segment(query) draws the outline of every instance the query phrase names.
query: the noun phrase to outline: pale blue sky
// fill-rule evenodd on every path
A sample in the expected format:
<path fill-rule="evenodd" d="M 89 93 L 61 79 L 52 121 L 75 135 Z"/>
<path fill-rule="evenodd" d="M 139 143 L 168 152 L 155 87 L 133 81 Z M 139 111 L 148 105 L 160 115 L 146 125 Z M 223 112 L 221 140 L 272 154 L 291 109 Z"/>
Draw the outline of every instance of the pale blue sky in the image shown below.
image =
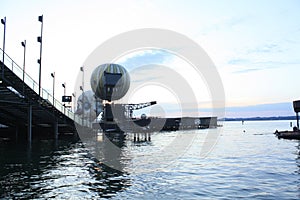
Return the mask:
<path fill-rule="evenodd" d="M 1 0 L 0 17 L 7 16 L 7 29 L 6 52 L 22 66 L 23 51 L 20 41 L 27 39 L 27 70 L 30 75 L 37 80 L 38 76 L 38 65 L 36 61 L 39 56 L 39 45 L 36 41 L 36 37 L 40 34 L 40 24 L 37 20 L 38 15 L 44 14 L 44 29 L 42 86 L 50 91 L 52 90 L 50 73 L 55 71 L 57 75 L 57 91 L 60 96 L 63 91 L 59 84 L 67 81 L 67 92 L 71 94 L 80 67 L 90 53 L 103 42 L 115 35 L 138 28 L 160 28 L 172 30 L 185 35 L 195 41 L 206 51 L 217 67 L 224 85 L 227 105 L 231 107 L 286 102 L 300 98 L 299 80 L 300 68 L 300 1 L 281 0 L 237 1 L 176 1 L 172 0 L 152 1 L 57 1 L 21 1 Z M 2 44 L 3 29 L 0 27 L 1 48 Z M 142 56 L 134 60 L 148 59 Z"/>

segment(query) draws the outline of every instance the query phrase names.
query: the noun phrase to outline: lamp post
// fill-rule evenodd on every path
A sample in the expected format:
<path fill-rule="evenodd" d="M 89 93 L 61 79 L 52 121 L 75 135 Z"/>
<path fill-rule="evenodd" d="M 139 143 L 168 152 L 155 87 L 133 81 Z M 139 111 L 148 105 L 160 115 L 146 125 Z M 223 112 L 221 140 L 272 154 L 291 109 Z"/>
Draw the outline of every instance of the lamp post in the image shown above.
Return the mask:
<path fill-rule="evenodd" d="M 65 81 L 62 85 L 62 86 L 64 89 L 64 96 L 66 96 L 66 84 Z"/>
<path fill-rule="evenodd" d="M 64 89 L 64 96 L 66 96 L 66 83 L 63 83 L 62 86 Z M 64 109 L 64 115 L 65 113 L 66 107 L 65 103 L 63 103 Z"/>
<path fill-rule="evenodd" d="M 23 65 L 23 81 L 24 83 L 25 71 L 25 65 L 26 51 L 26 41 L 25 39 L 22 43 L 21 41 L 21 44 L 24 48 Z"/>
<path fill-rule="evenodd" d="M 82 126 L 84 123 L 84 105 L 85 101 L 84 94 L 84 66 L 82 66 L 81 68 L 80 66 L 80 71 L 82 71 L 82 86 L 80 86 L 80 90 L 82 91 Z"/>
<path fill-rule="evenodd" d="M 52 93 L 53 97 L 53 106 L 55 106 L 55 95 L 54 97 L 55 93 L 55 72 L 53 72 L 52 74 L 51 72 L 51 76 L 53 79 L 53 95 Z"/>
<path fill-rule="evenodd" d="M 41 70 L 42 54 L 42 41 L 43 25 L 43 15 L 42 15 L 38 17 L 38 21 L 41 22 L 41 35 L 37 37 L 37 40 L 40 44 L 40 57 L 37 61 L 39 65 L 39 95 L 40 97 L 41 89 Z"/>
<path fill-rule="evenodd" d="M 5 43 L 6 29 L 6 18 L 5 16 L 2 20 L 1 18 L 1 22 L 4 26 L 3 42 L 3 49 L 2 50 L 3 52 L 2 55 L 3 53 L 2 57 L 3 55 L 2 60 L 2 65 L 3 63 L 2 72 L 2 80 L 4 77 L 4 61 L 5 47 Z"/>
<path fill-rule="evenodd" d="M 84 66 L 80 67 L 80 71 L 82 71 L 82 87 L 84 92 L 84 67 L 82 67 Z"/>
<path fill-rule="evenodd" d="M 83 86 L 80 86 L 80 90 L 82 91 L 82 127 L 84 124 L 84 91 L 83 93 L 84 89 Z"/>
<path fill-rule="evenodd" d="M 24 83 L 25 75 L 25 65 L 26 51 L 26 41 L 25 39 L 22 43 L 21 41 L 21 45 L 24 47 L 24 51 L 23 64 L 23 95 L 24 93 L 24 89 L 25 81 Z"/>
<path fill-rule="evenodd" d="M 76 107 L 75 109 L 76 103 L 76 92 L 75 92 L 73 93 L 72 94 L 73 98 L 74 97 L 73 110 L 74 114 L 75 112 Z"/>

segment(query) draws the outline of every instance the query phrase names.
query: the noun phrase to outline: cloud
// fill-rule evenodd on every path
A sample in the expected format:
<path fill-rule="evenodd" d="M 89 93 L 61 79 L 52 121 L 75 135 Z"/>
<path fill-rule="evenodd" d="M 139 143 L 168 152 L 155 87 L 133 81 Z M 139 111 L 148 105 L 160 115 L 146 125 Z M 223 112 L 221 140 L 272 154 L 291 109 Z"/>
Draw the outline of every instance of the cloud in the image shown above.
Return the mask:
<path fill-rule="evenodd" d="M 143 83 L 158 80 L 162 78 L 162 76 L 156 70 L 157 66 L 155 65 L 147 65 L 142 67 L 137 70 L 135 70 L 129 71 L 130 74 L 132 78 L 131 77 L 131 82 L 134 83 Z"/>
<path fill-rule="evenodd" d="M 245 16 L 233 17 L 228 20 L 226 24 L 227 25 L 231 28 L 233 28 L 235 26 L 243 24 L 251 17 L 247 15 L 248 16 Z"/>
<path fill-rule="evenodd" d="M 160 73 L 156 70 L 157 65 L 161 65 L 168 60 L 169 60 L 172 55 L 168 52 L 163 50 L 155 49 L 142 49 L 135 51 L 125 55 L 117 60 L 116 63 L 117 63 L 123 66 L 128 70 L 132 77 L 133 73 L 134 75 L 131 79 L 132 84 L 133 83 L 141 83 L 153 81 L 158 80 L 162 77 Z"/>
<path fill-rule="evenodd" d="M 132 52 L 124 56 L 117 61 L 119 64 L 124 65 L 127 69 L 131 70 L 137 67 L 145 65 L 154 64 L 162 64 L 164 61 L 169 59 L 170 55 L 171 54 L 163 50 L 151 49 L 142 49 L 134 52 Z"/>
<path fill-rule="evenodd" d="M 227 62 L 228 64 L 233 65 L 239 65 L 247 63 L 251 62 L 250 61 L 246 59 L 240 59 L 242 58 L 238 59 L 232 59 Z"/>
<path fill-rule="evenodd" d="M 202 27 L 198 33 L 197 35 L 204 35 L 211 34 L 214 32 L 219 32 L 231 30 L 237 26 L 244 25 L 242 24 L 246 23 L 250 16 L 233 16 L 229 17 L 223 17 L 212 20 L 208 19 L 207 25 L 206 23 L 202 25 Z"/>
<path fill-rule="evenodd" d="M 274 53 L 283 52 L 283 51 L 278 44 L 267 44 L 260 46 L 253 49 L 251 49 L 247 50 L 247 53 Z"/>
<path fill-rule="evenodd" d="M 236 74 L 245 73 L 256 72 L 254 71 L 268 70 L 276 68 L 280 68 L 292 65 L 298 65 L 300 64 L 300 60 L 293 60 L 289 61 L 289 60 L 284 61 L 274 60 L 261 60 L 260 58 L 256 58 L 250 59 L 250 57 L 248 58 L 235 58 L 228 61 L 227 64 L 231 66 L 231 73 Z"/>
<path fill-rule="evenodd" d="M 251 69 L 246 69 L 233 72 L 234 73 L 238 74 L 245 73 L 249 73 L 250 72 L 262 70 L 263 69 L 253 68 Z"/>
<path fill-rule="evenodd" d="M 295 47 L 297 46 L 297 43 L 287 42 L 286 38 L 271 39 L 271 36 L 269 41 L 269 38 L 264 41 L 259 42 L 260 39 L 252 41 L 254 42 L 248 44 L 242 48 L 236 50 L 235 54 L 229 56 L 227 61 L 225 61 L 225 65 L 229 65 L 229 70 L 234 74 L 249 73 L 264 70 L 268 70 L 276 68 L 282 68 L 291 67 L 291 65 L 299 65 L 300 61 L 295 53 L 296 51 Z M 289 37 L 290 40 L 293 37 Z"/>
<path fill-rule="evenodd" d="M 296 65 L 300 64 L 300 60 L 286 61 L 275 61 L 277 60 L 272 61 L 266 60 L 257 60 L 253 59 L 253 60 L 248 59 L 244 59 L 240 58 L 242 59 L 233 59 L 228 61 L 227 64 L 232 65 L 233 65 L 246 68 L 250 67 L 250 68 L 255 66 L 259 66 L 263 68 L 264 69 L 268 69 L 272 68 L 283 67 L 287 65 Z"/>

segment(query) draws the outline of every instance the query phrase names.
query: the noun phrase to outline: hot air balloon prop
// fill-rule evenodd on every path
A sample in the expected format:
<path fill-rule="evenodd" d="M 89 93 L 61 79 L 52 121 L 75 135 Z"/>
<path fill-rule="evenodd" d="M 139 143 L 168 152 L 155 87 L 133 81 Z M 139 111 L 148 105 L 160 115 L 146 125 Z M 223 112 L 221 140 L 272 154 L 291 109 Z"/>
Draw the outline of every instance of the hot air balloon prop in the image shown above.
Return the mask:
<path fill-rule="evenodd" d="M 90 81 L 91 87 L 93 91 L 97 97 L 103 100 L 112 101 L 120 99 L 126 94 L 129 88 L 130 84 L 130 78 L 129 74 L 126 69 L 122 66 L 118 64 L 106 63 L 108 64 L 103 64 L 94 69 L 93 73 L 92 73 Z"/>

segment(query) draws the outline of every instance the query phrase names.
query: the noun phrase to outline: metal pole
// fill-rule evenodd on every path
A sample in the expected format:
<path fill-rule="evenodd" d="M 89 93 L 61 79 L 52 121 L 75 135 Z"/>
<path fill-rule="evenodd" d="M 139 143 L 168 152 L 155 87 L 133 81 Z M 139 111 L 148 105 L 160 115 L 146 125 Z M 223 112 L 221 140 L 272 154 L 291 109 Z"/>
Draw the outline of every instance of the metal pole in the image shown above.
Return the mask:
<path fill-rule="evenodd" d="M 66 96 L 66 84 L 65 81 L 62 85 L 62 86 L 64 89 L 64 96 Z M 63 105 L 64 107 L 64 115 L 65 113 L 65 108 L 66 110 L 65 101 Z"/>
<path fill-rule="evenodd" d="M 53 81 L 53 105 L 55 105 L 55 71 L 54 73 L 53 76 L 54 74 Z"/>
<path fill-rule="evenodd" d="M 74 96 L 73 109 L 74 114 L 75 113 L 76 99 L 76 92 L 75 92 L 73 93 L 72 94 L 73 98 Z"/>
<path fill-rule="evenodd" d="M 296 112 L 297 123 L 297 127 L 299 131 L 299 116 L 298 112 Z"/>
<path fill-rule="evenodd" d="M 66 83 L 64 83 L 64 96 L 66 96 Z"/>
<path fill-rule="evenodd" d="M 1 22 L 4 26 L 3 42 L 3 50 L 2 48 L 3 52 L 2 63 L 3 64 L 2 71 L 2 80 L 4 77 L 4 59 L 5 55 L 4 57 L 5 53 L 5 43 L 6 29 L 6 17 L 3 18 L 5 19 L 1 19 Z"/>
<path fill-rule="evenodd" d="M 82 98 L 82 127 L 84 123 L 84 97 L 83 88 L 84 87 L 80 86 L 80 90 L 82 90 L 82 96 L 81 94 Z"/>
<path fill-rule="evenodd" d="M 53 95 L 52 93 L 53 97 L 53 106 L 55 106 L 55 72 L 51 73 L 51 75 L 53 79 Z"/>
<path fill-rule="evenodd" d="M 25 77 L 25 65 L 26 51 L 26 40 L 23 41 L 25 42 L 21 42 L 21 44 L 24 48 L 24 52 L 23 67 L 23 94 L 24 96 L 24 91 L 25 83 L 24 81 Z"/>
<path fill-rule="evenodd" d="M 85 105 L 85 101 L 84 88 L 84 70 L 82 66 L 83 71 L 82 69 L 82 75 L 83 73 L 82 78 L 82 90 L 83 104 L 83 119 L 85 115 L 84 109 Z M 84 124 L 84 119 L 83 122 Z"/>
<path fill-rule="evenodd" d="M 80 67 L 81 72 L 82 70 L 82 89 L 81 87 L 82 91 L 82 125 L 84 125 L 84 105 L 85 101 L 84 94 L 84 66 L 82 66 L 83 67 Z"/>
<path fill-rule="evenodd" d="M 24 83 L 25 71 L 25 65 L 26 51 L 26 40 L 23 40 L 25 41 L 20 44 L 24 47 L 24 51 L 23 64 L 23 81 Z"/>
<path fill-rule="evenodd" d="M 38 37 L 38 42 L 40 42 L 40 57 L 38 61 L 39 65 L 39 95 L 40 97 L 41 89 L 41 71 L 42 55 L 42 40 L 43 36 L 42 38 L 43 28 L 43 15 L 42 15 L 38 17 L 38 21 L 42 22 L 41 23 L 41 35 L 42 36 Z"/>
<path fill-rule="evenodd" d="M 74 119 L 73 119 L 75 122 L 75 112 L 76 106 L 75 108 L 76 104 L 76 92 L 74 92 L 75 93 L 72 93 L 73 98 L 74 97 L 73 107 Z"/>

